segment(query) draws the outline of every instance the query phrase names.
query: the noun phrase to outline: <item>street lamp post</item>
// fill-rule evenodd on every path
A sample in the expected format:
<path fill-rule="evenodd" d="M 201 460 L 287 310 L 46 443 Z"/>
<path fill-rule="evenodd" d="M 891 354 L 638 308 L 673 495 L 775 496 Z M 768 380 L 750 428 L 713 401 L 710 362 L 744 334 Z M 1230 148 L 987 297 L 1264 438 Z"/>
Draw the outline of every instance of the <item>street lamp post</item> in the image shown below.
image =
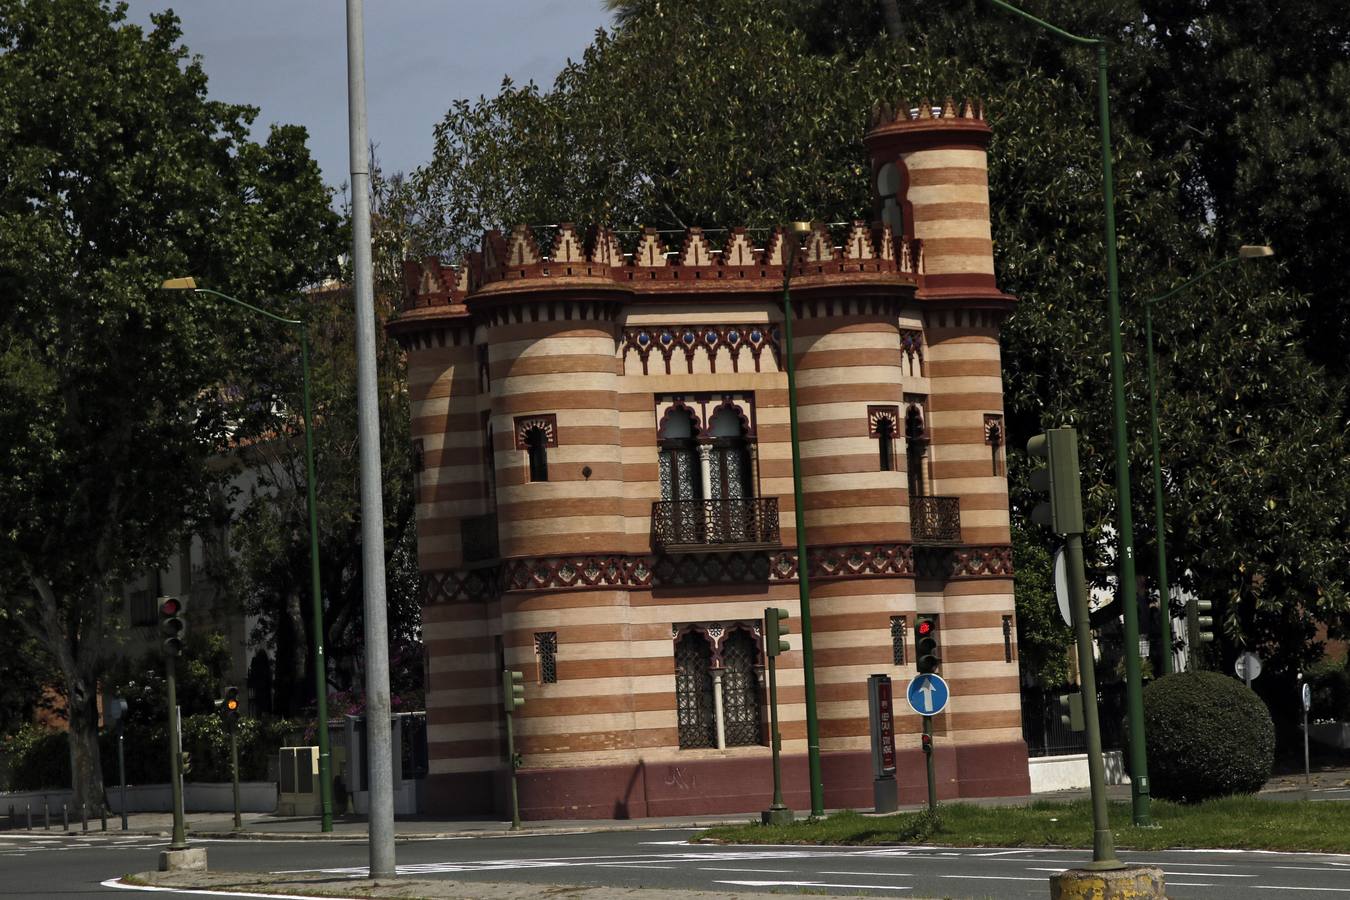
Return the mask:
<path fill-rule="evenodd" d="M 821 816 L 824 812 L 819 733 L 813 661 L 813 651 L 807 547 L 803 500 L 793 337 L 793 308 L 790 293 L 790 282 L 799 246 L 800 237 L 811 230 L 811 222 L 793 222 L 790 228 L 784 230 L 783 284 L 784 356 L 787 382 L 794 498 L 794 509 L 800 610 L 809 778 L 812 816 Z"/>
<path fill-rule="evenodd" d="M 1093 47 L 1096 52 L 1099 126 L 1101 138 L 1102 178 L 1105 212 L 1105 235 L 1111 374 L 1113 401 L 1115 471 L 1119 523 L 1118 544 L 1119 577 L 1116 594 L 1123 605 L 1127 711 L 1133 821 L 1136 826 L 1151 825 L 1150 801 L 1143 714 L 1138 612 L 1137 606 L 1124 378 L 1111 147 L 1106 43 L 1101 39 L 1075 35 L 1034 16 L 1003 0 L 989 0 L 994 4 L 1078 45 Z"/>
<path fill-rule="evenodd" d="M 219 298 L 286 325 L 298 327 L 300 332 L 303 390 L 303 403 L 307 496 L 310 541 L 311 609 L 314 633 L 314 660 L 319 752 L 319 781 L 321 808 L 321 829 L 324 833 L 333 831 L 330 744 L 328 730 L 326 671 L 323 610 L 320 581 L 317 511 L 312 426 L 308 326 L 304 320 L 286 318 L 219 291 L 198 287 L 192 277 L 166 279 L 162 284 L 163 289 L 189 291 Z"/>
<path fill-rule="evenodd" d="M 1160 641 L 1163 647 L 1162 660 L 1163 675 L 1173 673 L 1170 591 L 1167 573 L 1167 559 L 1165 539 L 1165 520 L 1160 455 L 1158 396 L 1152 321 L 1152 309 L 1154 304 L 1167 300 L 1222 268 L 1241 260 L 1270 257 L 1275 253 L 1269 246 L 1243 245 L 1236 256 L 1230 256 L 1212 265 L 1174 289 L 1144 302 L 1146 334 L 1148 385 L 1150 401 L 1150 422 L 1152 453 L 1152 471 L 1155 513 L 1156 547 L 1160 604 Z"/>

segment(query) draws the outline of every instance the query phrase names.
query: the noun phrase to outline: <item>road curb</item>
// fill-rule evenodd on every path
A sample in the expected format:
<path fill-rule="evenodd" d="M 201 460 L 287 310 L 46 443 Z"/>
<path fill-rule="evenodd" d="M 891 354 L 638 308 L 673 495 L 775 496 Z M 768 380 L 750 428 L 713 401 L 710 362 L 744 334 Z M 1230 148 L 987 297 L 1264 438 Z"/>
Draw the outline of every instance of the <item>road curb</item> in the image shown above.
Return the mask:
<path fill-rule="evenodd" d="M 395 841 L 410 841 L 478 838 L 509 838 L 536 835 L 686 830 L 698 830 L 738 823 L 723 821 L 709 822 L 667 823 L 616 825 L 523 827 L 515 831 L 494 831 L 472 830 L 429 832 L 404 832 L 395 834 Z M 255 840 L 278 841 L 302 840 L 323 841 L 365 841 L 369 840 L 367 832 L 318 833 L 312 832 L 226 831 L 203 831 L 189 830 L 189 837 L 206 840 Z M 157 836 L 168 837 L 168 832 L 156 832 Z"/>

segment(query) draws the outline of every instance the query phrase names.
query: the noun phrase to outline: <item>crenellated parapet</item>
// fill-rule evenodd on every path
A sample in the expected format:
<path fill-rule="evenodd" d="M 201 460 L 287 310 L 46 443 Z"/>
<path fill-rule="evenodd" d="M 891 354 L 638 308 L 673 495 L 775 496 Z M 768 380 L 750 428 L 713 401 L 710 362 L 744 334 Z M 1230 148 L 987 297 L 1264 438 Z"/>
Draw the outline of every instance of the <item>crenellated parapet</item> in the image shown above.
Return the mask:
<path fill-rule="evenodd" d="M 518 224 L 507 235 L 495 230 L 485 233 L 479 251 L 468 254 L 458 267 L 447 265 L 435 258 L 404 262 L 402 328 L 424 319 L 468 319 L 477 308 L 498 297 L 524 291 L 619 289 L 631 295 L 780 291 L 791 240 L 799 241 L 791 275 L 804 289 L 812 287 L 812 279 L 828 278 L 831 286 L 880 285 L 909 290 L 921 285 L 925 273 L 922 241 L 897 236 L 887 224 L 857 221 L 832 228 L 819 222 L 802 238 L 778 228 L 757 235 L 744 226 L 726 230 L 720 242 L 701 227 L 688 228 L 679 243 L 669 242 L 655 228 L 623 233 L 602 226 L 583 233 L 569 222 L 550 228 L 552 245 L 541 249 L 534 227 Z"/>

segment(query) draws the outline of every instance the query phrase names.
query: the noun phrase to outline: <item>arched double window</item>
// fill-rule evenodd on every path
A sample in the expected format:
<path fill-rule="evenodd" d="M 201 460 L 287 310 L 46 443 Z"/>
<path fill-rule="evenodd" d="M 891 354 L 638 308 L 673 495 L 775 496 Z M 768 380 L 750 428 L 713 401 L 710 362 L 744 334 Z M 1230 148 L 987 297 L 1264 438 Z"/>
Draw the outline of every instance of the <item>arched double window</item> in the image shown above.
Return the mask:
<path fill-rule="evenodd" d="M 677 730 L 680 749 L 717 748 L 762 744 L 763 740 L 763 708 L 757 665 L 760 651 L 749 625 L 742 623 L 729 625 L 716 653 L 711 637 L 701 629 L 693 628 L 681 635 L 675 645 Z"/>

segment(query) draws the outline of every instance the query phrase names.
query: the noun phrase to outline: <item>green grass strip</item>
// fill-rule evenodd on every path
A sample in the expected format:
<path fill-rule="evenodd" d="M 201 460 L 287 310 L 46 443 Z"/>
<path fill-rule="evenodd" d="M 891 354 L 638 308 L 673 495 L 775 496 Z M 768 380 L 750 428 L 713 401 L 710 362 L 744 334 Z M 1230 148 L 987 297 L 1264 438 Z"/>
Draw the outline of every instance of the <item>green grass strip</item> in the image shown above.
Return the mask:
<path fill-rule="evenodd" d="M 1092 830 L 1090 801 L 1069 802 L 1037 801 L 1028 806 L 941 805 L 935 815 L 926 811 L 879 816 L 844 811 L 819 820 L 801 820 L 791 825 L 774 827 L 757 824 L 717 827 L 703 833 L 702 837 L 733 843 L 862 845 L 916 843 L 956 846 L 1027 847 L 1090 847 Z M 1111 803 L 1109 815 L 1117 849 L 1223 848 L 1291 851 L 1350 852 L 1350 803 L 1266 800 L 1253 797 L 1227 797 L 1193 805 L 1181 805 L 1158 800 L 1151 802 L 1155 827 L 1137 828 L 1131 824 L 1128 803 Z"/>

